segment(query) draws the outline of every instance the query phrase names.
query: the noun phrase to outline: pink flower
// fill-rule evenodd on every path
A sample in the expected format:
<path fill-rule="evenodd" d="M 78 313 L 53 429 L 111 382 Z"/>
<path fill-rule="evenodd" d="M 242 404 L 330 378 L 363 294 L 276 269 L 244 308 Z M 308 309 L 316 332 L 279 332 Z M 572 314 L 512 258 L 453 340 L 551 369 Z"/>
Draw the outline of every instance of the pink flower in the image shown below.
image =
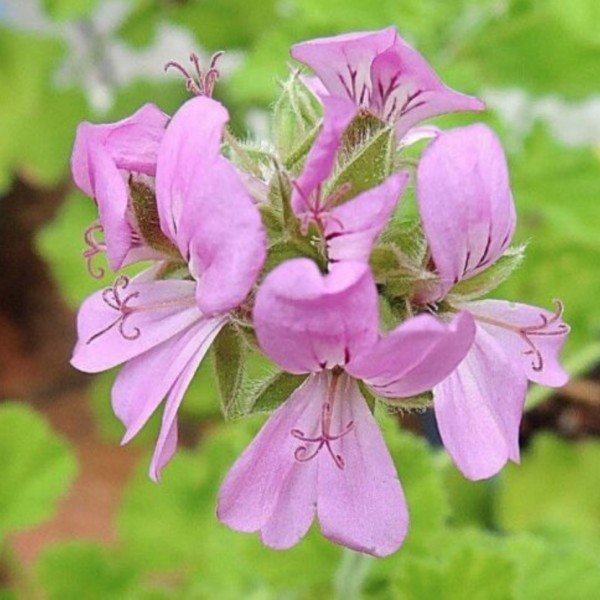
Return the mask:
<path fill-rule="evenodd" d="M 444 298 L 457 310 L 471 312 L 477 325 L 475 341 L 467 357 L 451 375 L 434 388 L 434 406 L 440 432 L 445 445 L 459 468 L 468 478 L 477 479 L 493 476 L 508 460 L 519 461 L 519 425 L 525 399 L 527 380 L 550 386 L 563 386 L 569 378 L 559 362 L 559 354 L 570 328 L 562 321 L 562 305 L 557 302 L 556 312 L 522 304 L 498 300 L 463 301 L 451 295 L 453 286 L 460 281 L 473 277 L 494 263 L 506 250 L 512 238 L 516 220 L 505 157 L 499 140 L 488 127 L 478 124 L 442 133 L 426 150 L 420 161 L 417 177 L 417 195 L 422 221 L 439 279 L 439 286 L 421 298 L 422 302 L 435 302 Z"/>
<path fill-rule="evenodd" d="M 348 34 L 327 38 L 315 39 L 297 44 L 290 49 L 292 57 L 310 67 L 319 79 L 312 82 L 313 89 L 321 95 L 325 92 L 333 96 L 350 100 L 353 104 L 369 111 L 383 120 L 394 124 L 398 140 L 401 141 L 411 128 L 423 120 L 446 113 L 459 111 L 482 110 L 485 106 L 479 99 L 459 93 L 445 86 L 424 58 L 401 38 L 393 26 L 379 31 Z M 411 137 L 434 133 L 430 129 L 422 131 L 413 131 Z"/>
<path fill-rule="evenodd" d="M 221 104 L 209 98 L 200 97 L 187 101 L 171 120 L 159 149 L 156 170 L 156 188 L 161 227 L 189 265 L 189 270 L 195 281 L 184 279 L 160 279 L 163 266 L 160 262 L 131 281 L 122 275 L 113 286 L 88 298 L 81 307 L 78 318 L 78 341 L 72 361 L 74 367 L 87 372 L 99 372 L 126 362 L 117 378 L 113 391 L 113 408 L 127 428 L 123 443 L 134 437 L 166 396 L 161 429 L 150 469 L 151 478 L 158 480 L 162 468 L 175 452 L 177 440 L 176 414 L 190 380 L 231 311 L 243 302 L 257 279 L 265 258 L 265 235 L 259 214 L 234 168 L 219 154 L 222 131 L 228 119 L 228 113 Z"/>
<path fill-rule="evenodd" d="M 219 495 L 218 516 L 226 525 L 243 532 L 260 531 L 264 544 L 279 549 L 291 547 L 304 536 L 316 515 L 324 536 L 351 549 L 379 556 L 390 554 L 400 546 L 408 529 L 407 509 L 395 468 L 375 421 L 356 383 L 361 379 L 379 395 L 391 397 L 408 396 L 430 389 L 456 367 L 472 343 L 475 328 L 469 314 L 459 314 L 448 325 L 426 314 L 407 321 L 383 337 L 378 334 L 377 291 L 368 266 L 361 262 L 345 261 L 332 265 L 328 275 L 323 275 L 309 259 L 294 259 L 279 266 L 267 276 L 257 295 L 254 313 L 255 328 L 262 348 L 280 367 L 292 373 L 308 374 L 308 378 L 270 418 L 227 475 Z"/>
<path fill-rule="evenodd" d="M 302 173 L 294 182 L 291 200 L 292 209 L 305 228 L 312 222 L 320 228 L 326 242 L 329 261 L 352 260 L 367 261 L 373 244 L 388 222 L 408 182 L 408 173 L 404 172 L 392 175 L 381 184 L 358 195 L 337 207 L 337 203 L 349 189 L 344 186 L 325 197 L 323 192 L 324 184 L 333 172 L 336 156 L 340 148 L 343 134 L 357 112 L 356 107 L 345 99 L 329 96 L 323 97 L 324 113 L 322 128 L 307 156 Z"/>
<path fill-rule="evenodd" d="M 88 122 L 81 123 L 78 127 L 71 160 L 73 178 L 78 187 L 87 195 L 94 198 L 98 206 L 100 223 L 86 231 L 86 240 L 91 248 L 85 253 L 90 271 L 93 275 L 89 261 L 98 251 L 105 250 L 112 269 L 116 271 L 126 264 L 140 260 L 156 257 L 156 253 L 146 246 L 137 231 L 129 200 L 128 177 L 133 176 L 151 185 L 156 172 L 157 154 L 169 117 L 152 104 L 146 104 L 130 117 L 115 123 L 95 125 Z M 98 242 L 93 235 L 98 228 L 104 231 L 104 242 Z"/>

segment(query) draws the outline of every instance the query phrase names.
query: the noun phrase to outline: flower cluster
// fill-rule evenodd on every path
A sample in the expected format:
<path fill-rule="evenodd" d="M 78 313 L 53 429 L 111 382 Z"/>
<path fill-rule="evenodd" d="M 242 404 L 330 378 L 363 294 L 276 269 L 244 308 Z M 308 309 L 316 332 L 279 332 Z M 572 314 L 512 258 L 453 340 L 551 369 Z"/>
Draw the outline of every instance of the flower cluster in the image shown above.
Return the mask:
<path fill-rule="evenodd" d="M 472 480 L 493 476 L 508 460 L 519 460 L 518 430 L 528 381 L 561 387 L 568 379 L 557 358 L 568 332 L 559 301 L 555 311 L 500 300 L 480 299 L 511 273 L 524 251 L 510 246 L 516 219 L 504 152 L 496 135 L 482 123 L 444 131 L 421 122 L 446 112 L 483 110 L 482 101 L 446 87 L 420 55 L 391 29 L 313 40 L 293 46 L 291 56 L 311 69 L 313 76 L 294 71 L 274 107 L 272 142 L 255 145 L 240 142 L 229 132 L 227 108 L 211 97 L 218 75 L 216 55 L 205 74 L 193 54 L 194 75 L 177 63 L 193 96 L 171 117 L 149 104 L 125 120 L 107 125 L 80 124 L 71 161 L 74 181 L 97 204 L 99 219 L 84 234 L 89 247 L 84 254 L 93 277 L 95 255 L 104 251 L 114 272 L 139 261 L 151 262 L 133 278 L 118 273 L 113 285 L 89 297 L 80 308 L 73 366 L 94 373 L 123 364 L 111 392 L 114 411 L 127 428 L 123 443 L 134 437 L 163 402 L 162 423 L 149 473 L 155 481 L 177 448 L 177 411 L 196 370 L 212 346 L 224 407 L 236 402 L 246 413 L 259 408 L 267 395 L 274 412 L 224 480 L 218 499 L 218 519 L 238 531 L 259 532 L 265 545 L 281 549 L 297 544 L 317 517 L 323 536 L 355 550 L 382 557 L 395 551 L 407 536 L 408 516 L 402 488 L 373 413 L 375 402 L 402 409 L 433 407 L 444 445 L 460 470 Z M 261 352 L 281 370 L 259 386 L 238 386 L 245 349 Z M 411 219 L 405 198 L 413 188 L 419 216 Z M 428 144 L 419 156 L 414 143 L 422 139 Z"/>

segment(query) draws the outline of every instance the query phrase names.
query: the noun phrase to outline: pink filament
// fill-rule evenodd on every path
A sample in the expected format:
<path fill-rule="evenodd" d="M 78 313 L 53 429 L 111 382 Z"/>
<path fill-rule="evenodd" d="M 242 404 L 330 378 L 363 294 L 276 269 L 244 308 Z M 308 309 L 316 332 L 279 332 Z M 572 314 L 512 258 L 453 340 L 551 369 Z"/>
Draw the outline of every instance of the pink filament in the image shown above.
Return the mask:
<path fill-rule="evenodd" d="M 342 470 L 345 468 L 345 462 L 341 454 L 334 452 L 330 443 L 340 439 L 349 433 L 354 429 L 354 422 L 350 421 L 340 433 L 334 434 L 330 433 L 333 402 L 338 375 L 334 375 L 329 393 L 329 399 L 322 406 L 320 423 L 321 427 L 321 432 L 319 436 L 315 437 L 307 437 L 305 433 L 299 429 L 293 429 L 289 432 L 293 437 L 305 443 L 297 447 L 294 452 L 294 458 L 299 462 L 307 462 L 316 457 L 324 446 L 337 467 Z M 310 452 L 308 446 L 310 444 L 316 444 L 316 447 Z"/>
<path fill-rule="evenodd" d="M 93 222 L 86 230 L 84 234 L 84 239 L 88 248 L 83 251 L 83 256 L 86 261 L 87 270 L 90 276 L 96 279 L 102 279 L 105 274 L 104 268 L 100 267 L 96 270 L 92 263 L 93 258 L 97 255 L 106 250 L 106 244 L 103 242 L 96 239 L 94 234 L 97 232 L 103 232 L 103 226 L 98 222 Z"/>

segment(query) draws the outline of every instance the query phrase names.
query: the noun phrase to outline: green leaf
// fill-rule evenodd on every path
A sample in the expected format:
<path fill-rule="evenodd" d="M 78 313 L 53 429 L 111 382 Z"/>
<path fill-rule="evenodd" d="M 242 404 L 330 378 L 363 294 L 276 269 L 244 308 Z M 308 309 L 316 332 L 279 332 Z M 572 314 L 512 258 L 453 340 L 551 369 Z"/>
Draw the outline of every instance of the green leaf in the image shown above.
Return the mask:
<path fill-rule="evenodd" d="M 444 481 L 451 507 L 451 523 L 456 526 L 477 526 L 490 529 L 494 529 L 494 521 L 493 508 L 497 481 L 493 479 L 480 481 L 470 481 L 461 473 L 446 455 L 442 463 Z"/>
<path fill-rule="evenodd" d="M 576 545 L 565 545 L 550 543 L 540 538 L 529 535 L 510 536 L 505 543 L 506 553 L 514 562 L 518 575 L 515 587 L 515 600 L 546 600 L 550 598 L 559 598 L 563 600 L 579 600 L 595 597 L 600 586 L 600 565 L 596 554 Z"/>
<path fill-rule="evenodd" d="M 110 550 L 90 542 L 69 542 L 51 546 L 44 550 L 36 566 L 37 577 L 46 597 L 52 600 L 75 600 L 81 598 L 92 600 L 102 600 L 108 598 L 133 598 L 135 593 L 140 591 L 137 573 L 130 565 L 126 564 Z"/>
<path fill-rule="evenodd" d="M 250 395 L 249 404 L 251 412 L 270 412 L 277 408 L 290 397 L 293 392 L 306 380 L 307 375 L 296 375 L 284 372 L 280 372 L 271 376 L 258 384 L 255 391 Z"/>
<path fill-rule="evenodd" d="M 497 521 L 506 531 L 526 531 L 547 535 L 554 539 L 579 538 L 597 544 L 600 534 L 600 473 L 598 466 L 600 459 L 600 443 L 592 441 L 573 443 L 548 435 L 540 435 L 534 438 L 533 446 L 525 452 L 520 466 L 509 465 L 503 472 L 501 476 L 497 506 Z"/>
<path fill-rule="evenodd" d="M 76 475 L 77 465 L 75 457 L 66 443 L 52 432 L 42 418 L 31 409 L 22 404 L 8 403 L 0 406 L 0 452 L 3 462 L 2 477 L 0 481 L 0 537 L 10 532 L 32 527 L 52 516 L 59 500 L 68 490 Z"/>
<path fill-rule="evenodd" d="M 525 246 L 510 247 L 497 261 L 480 273 L 468 279 L 462 280 L 451 289 L 450 298 L 459 301 L 469 301 L 480 297 L 488 293 L 493 290 L 510 277 L 517 268 L 521 265 L 524 258 Z"/>
<path fill-rule="evenodd" d="M 488 543 L 468 538 L 460 537 L 456 539 L 450 538 L 448 547 L 441 559 L 407 557 L 400 562 L 394 588 L 395 597 L 411 600 L 427 600 L 434 598 L 441 600 L 462 600 L 466 598 L 474 600 L 507 600 L 513 597 L 512 589 L 515 576 L 515 569 L 512 561 L 499 550 L 488 547 Z"/>
<path fill-rule="evenodd" d="M 234 418 L 243 412 L 241 404 L 240 393 L 244 379 L 245 371 L 244 365 L 246 356 L 245 342 L 235 326 L 229 323 L 222 328 L 213 343 L 214 366 L 221 402 L 222 412 L 226 419 Z"/>

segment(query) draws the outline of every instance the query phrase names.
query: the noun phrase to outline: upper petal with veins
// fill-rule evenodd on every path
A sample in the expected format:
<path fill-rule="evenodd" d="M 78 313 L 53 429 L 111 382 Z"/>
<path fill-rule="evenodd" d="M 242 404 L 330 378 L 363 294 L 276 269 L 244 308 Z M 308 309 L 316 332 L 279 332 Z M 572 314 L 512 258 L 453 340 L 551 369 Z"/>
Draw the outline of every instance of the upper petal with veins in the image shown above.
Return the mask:
<path fill-rule="evenodd" d="M 440 277 L 440 286 L 431 296 L 421 300 L 432 301 L 440 299 L 459 281 L 476 275 L 498 259 L 506 249 L 512 238 L 516 221 L 515 209 L 511 193 L 505 156 L 500 142 L 495 134 L 486 125 L 476 124 L 440 133 L 425 150 L 419 164 L 417 176 L 417 197 L 422 222 L 435 265 Z"/>

